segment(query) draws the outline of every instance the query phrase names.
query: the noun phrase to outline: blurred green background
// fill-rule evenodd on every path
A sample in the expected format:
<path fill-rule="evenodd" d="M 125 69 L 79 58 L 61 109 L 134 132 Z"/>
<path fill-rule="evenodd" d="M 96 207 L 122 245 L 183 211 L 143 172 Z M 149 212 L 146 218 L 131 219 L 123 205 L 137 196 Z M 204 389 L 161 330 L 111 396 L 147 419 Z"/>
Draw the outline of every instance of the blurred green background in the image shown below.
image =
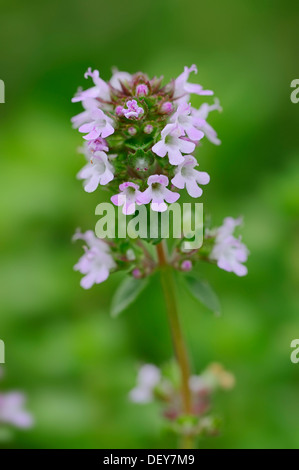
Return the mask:
<path fill-rule="evenodd" d="M 88 86 L 82 75 L 88 66 L 99 69 L 102 77 L 109 80 L 112 65 L 132 73 L 141 70 L 151 75 L 164 75 L 167 80 L 181 73 L 184 65 L 197 64 L 199 72 L 195 80 L 216 93 L 223 107 L 223 113 L 211 115 L 211 122 L 224 143 L 218 148 L 206 141 L 200 151 L 202 168 L 211 174 L 211 182 L 204 192 L 204 208 L 217 226 L 225 216 L 244 216 L 243 238 L 251 251 L 247 278 L 239 278 L 210 265 L 199 268 L 222 298 L 223 315 L 218 319 L 190 298 L 187 293 L 179 290 L 179 300 L 185 334 L 192 354 L 194 371 L 199 372 L 210 362 L 219 361 L 236 375 L 237 385 L 233 391 L 214 396 L 214 409 L 224 420 L 221 436 L 200 441 L 203 448 L 297 448 L 299 441 L 299 366 L 290 362 L 290 341 L 299 336 L 297 283 L 299 274 L 298 208 L 299 148 L 298 144 L 299 106 L 290 102 L 290 82 L 298 76 L 298 4 L 271 0 L 200 2 L 196 0 L 106 1 L 53 0 L 49 2 L 12 0 L 1 4 L 0 31 L 0 77 L 6 83 L 6 103 L 0 106 L 0 200 L 1 247 L 0 280 L 1 294 L 0 338 L 6 342 L 5 380 L 1 382 L 1 389 L 23 389 L 28 397 L 28 407 L 35 416 L 36 424 L 31 431 L 16 432 L 12 441 L 3 443 L 2 447 L 41 448 L 174 448 L 176 439 L 165 433 L 157 405 L 136 406 L 128 401 L 127 394 L 134 384 L 139 363 L 150 362 L 160 365 L 172 357 L 172 349 L 159 282 L 156 278 L 132 308 L 116 320 L 109 317 L 110 299 L 121 277 L 118 273 L 101 285 L 85 292 L 79 285 L 80 275 L 71 269 L 81 254 L 81 246 L 70 244 L 71 237 L 77 226 L 85 230 L 95 226 L 94 208 L 101 199 L 101 193 L 86 194 L 75 177 L 84 162 L 75 150 L 82 143 L 79 133 L 71 128 L 70 117 L 81 109 L 69 101 L 79 85 Z"/>

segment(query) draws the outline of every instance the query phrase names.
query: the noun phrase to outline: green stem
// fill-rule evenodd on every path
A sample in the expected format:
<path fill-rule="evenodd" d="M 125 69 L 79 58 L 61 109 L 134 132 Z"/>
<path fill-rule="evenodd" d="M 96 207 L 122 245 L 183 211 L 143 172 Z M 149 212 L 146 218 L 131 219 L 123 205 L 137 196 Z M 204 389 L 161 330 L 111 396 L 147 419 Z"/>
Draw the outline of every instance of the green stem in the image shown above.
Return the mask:
<path fill-rule="evenodd" d="M 192 403 L 190 390 L 189 386 L 190 368 L 188 356 L 181 329 L 178 313 L 175 295 L 175 286 L 173 277 L 172 266 L 168 264 L 165 247 L 163 241 L 156 246 L 156 247 L 160 270 L 161 272 L 161 279 L 167 310 L 172 336 L 175 351 L 181 374 L 181 389 L 183 409 L 184 413 L 188 415 L 192 415 Z M 189 449 L 193 449 L 193 440 L 191 436 L 185 436 L 182 443 L 182 448 Z"/>

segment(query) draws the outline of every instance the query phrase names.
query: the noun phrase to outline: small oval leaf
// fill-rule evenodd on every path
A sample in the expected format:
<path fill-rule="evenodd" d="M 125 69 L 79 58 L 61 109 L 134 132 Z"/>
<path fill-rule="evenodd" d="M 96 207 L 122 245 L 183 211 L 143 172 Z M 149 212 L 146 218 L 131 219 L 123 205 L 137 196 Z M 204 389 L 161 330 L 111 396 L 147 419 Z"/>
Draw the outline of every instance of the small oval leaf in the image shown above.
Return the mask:
<path fill-rule="evenodd" d="M 112 300 L 111 307 L 111 315 L 114 317 L 118 316 L 118 315 L 136 300 L 136 299 L 146 286 L 148 282 L 148 278 L 140 279 L 136 279 L 132 277 L 126 277 L 120 284 L 117 289 Z"/>
<path fill-rule="evenodd" d="M 185 278 L 188 289 L 194 297 L 209 309 L 215 313 L 216 315 L 220 315 L 221 311 L 221 306 L 218 297 L 207 281 L 204 281 L 200 279 L 190 275 L 185 277 Z"/>

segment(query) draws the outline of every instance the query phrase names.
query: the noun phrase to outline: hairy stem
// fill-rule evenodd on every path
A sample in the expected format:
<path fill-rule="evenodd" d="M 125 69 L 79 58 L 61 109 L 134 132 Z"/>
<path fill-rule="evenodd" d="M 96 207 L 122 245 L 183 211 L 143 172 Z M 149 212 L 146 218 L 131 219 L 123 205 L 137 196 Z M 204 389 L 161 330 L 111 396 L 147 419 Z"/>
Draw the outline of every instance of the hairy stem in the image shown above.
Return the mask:
<path fill-rule="evenodd" d="M 160 270 L 161 272 L 161 279 L 167 310 L 172 336 L 175 351 L 181 374 L 181 389 L 183 409 L 185 414 L 192 414 L 192 408 L 191 395 L 189 386 L 190 368 L 188 356 L 182 333 L 178 313 L 175 294 L 175 286 L 173 277 L 172 266 L 168 263 L 165 246 L 163 241 L 156 246 L 156 247 Z M 190 436 L 186 436 L 182 444 L 182 448 L 192 448 L 192 439 Z"/>

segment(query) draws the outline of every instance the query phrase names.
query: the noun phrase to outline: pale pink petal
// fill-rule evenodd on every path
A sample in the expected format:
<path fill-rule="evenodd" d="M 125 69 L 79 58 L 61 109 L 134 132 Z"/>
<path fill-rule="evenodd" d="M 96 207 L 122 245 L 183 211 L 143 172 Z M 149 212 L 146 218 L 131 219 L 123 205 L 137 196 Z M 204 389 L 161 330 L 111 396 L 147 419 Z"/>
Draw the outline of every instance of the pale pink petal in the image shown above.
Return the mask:
<path fill-rule="evenodd" d="M 114 129 L 112 125 L 108 123 L 107 123 L 103 130 L 102 131 L 101 135 L 104 139 L 105 138 L 113 134 L 114 133 Z"/>
<path fill-rule="evenodd" d="M 182 139 L 180 139 L 180 149 L 182 153 L 188 154 L 193 152 L 195 148 L 195 144 L 186 140 Z"/>
<path fill-rule="evenodd" d="M 102 266 L 96 273 L 95 279 L 95 283 L 98 284 L 104 282 L 109 276 L 109 270 L 106 266 Z"/>
<path fill-rule="evenodd" d="M 198 94 L 198 95 L 202 94 L 202 86 L 198 84 L 189 83 L 187 82 L 184 87 L 184 88 L 187 93 Z"/>
<path fill-rule="evenodd" d="M 129 201 L 125 203 L 123 209 L 123 214 L 128 215 L 134 214 L 136 209 L 135 209 L 136 207 L 135 202 L 129 202 Z"/>
<path fill-rule="evenodd" d="M 201 172 L 197 170 L 194 170 L 194 172 L 196 175 L 196 180 L 199 184 L 203 184 L 204 185 L 209 183 L 210 181 L 210 177 L 208 173 L 206 172 Z"/>
<path fill-rule="evenodd" d="M 152 151 L 156 154 L 161 157 L 165 157 L 165 156 L 167 152 L 167 148 L 164 142 L 162 140 L 158 142 L 152 147 Z"/>
<path fill-rule="evenodd" d="M 167 204 L 163 201 L 161 202 L 152 202 L 151 207 L 152 210 L 156 212 L 165 212 L 167 209 Z"/>
<path fill-rule="evenodd" d="M 106 169 L 104 173 L 101 175 L 100 179 L 100 183 L 101 185 L 105 185 L 107 184 L 114 179 L 114 176 L 112 172 L 108 169 Z"/>
<path fill-rule="evenodd" d="M 210 96 L 214 94 L 215 93 L 211 90 L 202 90 L 200 93 L 200 95 L 205 96 Z"/>
<path fill-rule="evenodd" d="M 235 274 L 239 276 L 243 276 L 247 275 L 248 271 L 247 267 L 239 263 L 235 262 L 233 265 L 233 270 Z"/>
<path fill-rule="evenodd" d="M 172 178 L 171 183 L 175 186 L 180 189 L 183 189 L 185 185 L 185 180 L 182 176 L 180 172 L 179 172 Z"/>
<path fill-rule="evenodd" d="M 77 102 L 82 101 L 89 98 L 97 98 L 98 96 L 98 91 L 97 87 L 92 87 L 92 88 L 85 90 L 79 93 L 73 97 L 71 101 L 74 103 Z"/>
<path fill-rule="evenodd" d="M 137 198 L 138 203 L 144 204 L 148 204 L 151 201 L 152 197 L 151 188 L 147 188 L 143 193 L 141 191 Z"/>
<path fill-rule="evenodd" d="M 197 184 L 195 180 L 187 180 L 186 183 L 186 187 L 188 194 L 192 197 L 196 198 L 201 196 L 203 191 L 202 190 Z"/>
<path fill-rule="evenodd" d="M 101 132 L 100 132 L 99 128 L 94 128 L 91 132 L 84 136 L 82 137 L 86 140 L 93 140 L 99 137 Z"/>
<path fill-rule="evenodd" d="M 79 132 L 83 133 L 87 133 L 90 132 L 93 128 L 93 123 L 86 123 L 82 125 L 79 128 Z"/>
<path fill-rule="evenodd" d="M 80 282 L 81 287 L 85 288 L 83 289 L 88 289 L 92 287 L 95 282 L 96 276 L 95 272 L 93 271 L 91 271 L 91 272 L 82 278 Z"/>
<path fill-rule="evenodd" d="M 189 138 L 194 141 L 198 141 L 202 139 L 204 137 L 205 133 L 199 130 L 194 127 L 190 127 L 186 129 L 186 132 Z"/>
<path fill-rule="evenodd" d="M 96 174 L 94 174 L 84 186 L 84 190 L 89 193 L 90 193 L 96 190 L 100 182 L 100 175 Z"/>
<path fill-rule="evenodd" d="M 217 263 L 218 267 L 229 272 L 233 271 L 232 270 L 231 264 L 224 258 L 220 258 Z"/>
<path fill-rule="evenodd" d="M 87 164 L 78 172 L 77 177 L 79 179 L 84 179 L 88 178 L 92 175 L 93 171 L 92 170 L 92 166 L 89 164 Z"/>
<path fill-rule="evenodd" d="M 178 147 L 172 146 L 170 147 L 169 145 L 168 150 L 168 156 L 169 162 L 173 165 L 178 165 L 182 163 L 183 163 L 184 159 Z M 194 146 L 195 148 L 195 145 Z"/>
<path fill-rule="evenodd" d="M 239 262 L 243 263 L 247 261 L 248 257 L 248 251 L 246 247 L 242 244 L 238 250 L 236 250 L 236 257 Z"/>
<path fill-rule="evenodd" d="M 124 199 L 123 195 L 119 194 L 115 194 L 117 195 L 114 195 L 110 198 L 114 205 L 119 206 L 123 205 L 124 201 Z"/>
<path fill-rule="evenodd" d="M 166 188 L 164 191 L 164 197 L 166 201 L 166 202 L 170 203 L 174 203 L 175 202 L 179 199 L 180 195 L 180 194 L 169 190 L 169 189 Z"/>
<path fill-rule="evenodd" d="M 169 182 L 169 181 L 168 177 L 164 175 L 160 175 L 156 174 L 157 175 L 151 175 L 148 179 L 148 184 L 150 185 L 154 183 L 159 183 L 165 186 L 167 186 Z"/>

